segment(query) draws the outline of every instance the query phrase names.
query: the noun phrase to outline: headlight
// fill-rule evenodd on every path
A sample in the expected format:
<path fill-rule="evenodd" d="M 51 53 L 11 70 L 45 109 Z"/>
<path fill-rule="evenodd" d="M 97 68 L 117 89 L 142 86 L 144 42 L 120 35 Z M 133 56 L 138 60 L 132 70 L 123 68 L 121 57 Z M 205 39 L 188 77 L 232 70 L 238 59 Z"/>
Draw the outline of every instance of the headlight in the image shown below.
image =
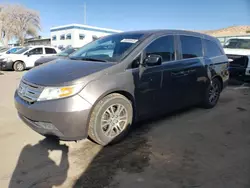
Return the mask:
<path fill-rule="evenodd" d="M 37 100 L 40 101 L 42 101 L 56 99 L 68 97 L 76 94 L 81 91 L 81 89 L 84 87 L 81 85 L 72 85 L 74 86 L 58 87 L 45 87 Z"/>

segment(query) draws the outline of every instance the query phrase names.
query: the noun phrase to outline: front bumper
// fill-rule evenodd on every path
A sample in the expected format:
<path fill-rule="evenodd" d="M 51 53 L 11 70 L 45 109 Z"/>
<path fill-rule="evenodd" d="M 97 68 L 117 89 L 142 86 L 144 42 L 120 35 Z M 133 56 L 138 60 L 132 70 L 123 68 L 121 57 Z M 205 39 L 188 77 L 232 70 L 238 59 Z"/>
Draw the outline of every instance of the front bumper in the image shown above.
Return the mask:
<path fill-rule="evenodd" d="M 12 61 L 8 62 L 1 60 L 0 61 L 0 70 L 13 70 L 13 62 Z"/>
<path fill-rule="evenodd" d="M 62 140 L 78 140 L 86 138 L 88 134 L 88 118 L 90 113 L 91 105 L 81 97 L 77 95 L 68 98 L 46 101 L 36 102 L 32 104 L 28 103 L 18 96 L 17 91 L 14 96 L 15 100 L 15 105 L 18 112 L 19 117 L 30 127 L 37 132 L 43 135 L 53 135 L 57 137 Z"/>
<path fill-rule="evenodd" d="M 229 67 L 230 76 L 233 77 L 238 77 L 245 76 L 246 72 L 246 68 L 240 67 Z"/>

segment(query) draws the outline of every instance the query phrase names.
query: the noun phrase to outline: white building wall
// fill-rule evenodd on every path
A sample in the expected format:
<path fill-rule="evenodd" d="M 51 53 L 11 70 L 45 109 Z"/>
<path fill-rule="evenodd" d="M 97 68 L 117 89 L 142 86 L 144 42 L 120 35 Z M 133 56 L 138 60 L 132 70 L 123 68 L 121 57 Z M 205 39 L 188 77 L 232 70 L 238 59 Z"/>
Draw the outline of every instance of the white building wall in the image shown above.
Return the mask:
<path fill-rule="evenodd" d="M 99 38 L 110 34 L 115 33 L 122 32 L 120 31 L 114 30 L 89 26 L 76 24 L 70 24 L 72 25 L 60 26 L 55 28 L 51 28 L 51 45 L 54 46 L 58 47 L 60 46 L 65 47 L 71 45 L 69 46 L 76 47 L 81 47 L 90 42 L 93 41 L 93 36 L 95 36 Z M 79 37 L 80 34 L 85 36 L 83 40 L 82 41 Z M 66 39 L 67 34 L 71 34 L 71 39 Z M 65 40 L 61 40 L 60 37 L 61 35 L 65 35 Z M 56 40 L 53 40 L 53 36 L 56 36 Z"/>

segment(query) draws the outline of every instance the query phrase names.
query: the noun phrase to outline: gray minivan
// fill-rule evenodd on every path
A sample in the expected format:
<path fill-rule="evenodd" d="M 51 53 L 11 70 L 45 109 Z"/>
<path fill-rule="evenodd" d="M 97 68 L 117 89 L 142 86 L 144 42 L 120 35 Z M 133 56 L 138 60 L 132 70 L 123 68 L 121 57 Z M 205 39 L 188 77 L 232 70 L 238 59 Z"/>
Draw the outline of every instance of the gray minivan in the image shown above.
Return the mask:
<path fill-rule="evenodd" d="M 107 145 L 112 141 L 117 141 L 126 135 L 133 122 L 165 113 L 196 104 L 201 104 L 206 108 L 211 108 L 215 106 L 223 89 L 227 84 L 229 76 L 228 71 L 228 60 L 218 40 L 208 35 L 188 31 L 168 30 L 156 30 L 152 31 L 146 31 L 126 32 L 107 36 L 86 45 L 71 55 L 70 59 L 56 60 L 44 65 L 39 66 L 27 72 L 23 77 L 15 94 L 15 105 L 21 119 L 35 131 L 46 136 L 53 135 L 63 140 L 77 140 L 89 137 L 101 145 Z"/>

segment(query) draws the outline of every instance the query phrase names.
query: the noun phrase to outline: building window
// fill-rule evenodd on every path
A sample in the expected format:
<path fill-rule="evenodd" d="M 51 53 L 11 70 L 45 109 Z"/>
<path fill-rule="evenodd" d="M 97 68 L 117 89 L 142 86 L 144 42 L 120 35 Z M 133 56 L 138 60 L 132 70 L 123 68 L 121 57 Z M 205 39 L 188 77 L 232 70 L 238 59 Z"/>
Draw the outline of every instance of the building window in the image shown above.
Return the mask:
<path fill-rule="evenodd" d="M 54 36 L 56 35 L 52 36 L 52 40 L 56 40 L 56 36 Z"/>
<path fill-rule="evenodd" d="M 60 38 L 60 40 L 65 40 L 65 35 L 61 35 Z"/>
<path fill-rule="evenodd" d="M 93 41 L 97 40 L 99 38 L 95 35 L 93 35 L 92 38 Z"/>
<path fill-rule="evenodd" d="M 71 34 L 67 34 L 66 37 L 67 40 L 71 40 Z"/>
<path fill-rule="evenodd" d="M 85 36 L 84 34 L 79 34 L 79 39 L 82 40 L 86 37 Z"/>

